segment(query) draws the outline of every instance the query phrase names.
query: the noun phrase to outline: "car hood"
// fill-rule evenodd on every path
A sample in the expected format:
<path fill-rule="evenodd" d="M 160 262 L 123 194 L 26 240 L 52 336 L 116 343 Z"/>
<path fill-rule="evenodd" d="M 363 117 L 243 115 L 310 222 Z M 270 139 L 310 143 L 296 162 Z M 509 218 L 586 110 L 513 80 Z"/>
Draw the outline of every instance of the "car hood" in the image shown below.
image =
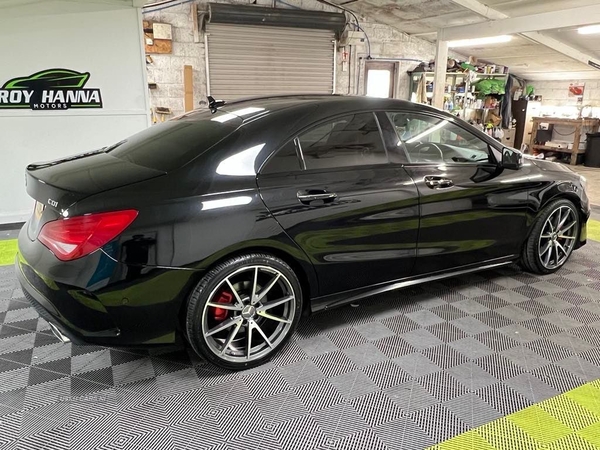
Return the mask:
<path fill-rule="evenodd" d="M 542 159 L 536 158 L 526 155 L 524 155 L 524 164 L 530 164 L 535 167 L 542 171 L 547 172 L 551 172 L 566 173 L 575 176 L 576 174 L 566 165 L 555 162 L 547 161 Z"/>

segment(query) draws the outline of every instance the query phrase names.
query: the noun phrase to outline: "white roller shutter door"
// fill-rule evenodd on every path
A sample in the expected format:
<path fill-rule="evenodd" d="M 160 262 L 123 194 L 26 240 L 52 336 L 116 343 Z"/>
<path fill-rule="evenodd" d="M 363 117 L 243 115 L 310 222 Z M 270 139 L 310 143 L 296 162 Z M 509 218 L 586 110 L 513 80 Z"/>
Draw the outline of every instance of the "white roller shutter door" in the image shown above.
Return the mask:
<path fill-rule="evenodd" d="M 313 93 L 332 94 L 334 89 L 334 64 L 335 40 L 334 31 L 266 26 L 221 24 L 207 24 L 207 57 L 209 94 L 218 99 L 229 100 L 246 97 L 301 93 Z"/>

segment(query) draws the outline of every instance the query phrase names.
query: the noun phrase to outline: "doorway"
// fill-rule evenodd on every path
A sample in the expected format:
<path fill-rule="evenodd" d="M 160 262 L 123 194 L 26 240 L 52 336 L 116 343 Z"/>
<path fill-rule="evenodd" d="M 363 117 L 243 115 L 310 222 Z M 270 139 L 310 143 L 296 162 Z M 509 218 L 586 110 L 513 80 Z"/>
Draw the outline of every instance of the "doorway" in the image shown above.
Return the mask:
<path fill-rule="evenodd" d="M 366 96 L 382 98 L 393 98 L 394 95 L 396 64 L 393 62 L 369 61 L 366 62 L 365 85 L 365 90 Z"/>

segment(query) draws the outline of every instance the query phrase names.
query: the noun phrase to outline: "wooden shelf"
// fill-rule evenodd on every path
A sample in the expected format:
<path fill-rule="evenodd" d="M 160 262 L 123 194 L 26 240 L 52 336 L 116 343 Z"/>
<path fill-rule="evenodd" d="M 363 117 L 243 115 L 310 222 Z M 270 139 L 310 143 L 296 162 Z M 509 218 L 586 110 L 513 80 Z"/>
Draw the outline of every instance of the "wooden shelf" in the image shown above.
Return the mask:
<path fill-rule="evenodd" d="M 476 77 L 486 78 L 487 77 L 508 77 L 508 74 L 492 73 L 493 74 L 476 73 Z"/>
<path fill-rule="evenodd" d="M 545 123 L 563 125 L 568 125 L 577 126 L 582 125 L 587 127 L 590 126 L 594 126 L 598 125 L 599 119 L 597 118 L 583 118 L 579 119 L 565 118 L 543 117 L 534 117 L 531 119 L 540 123 Z"/>
<path fill-rule="evenodd" d="M 573 154 L 571 153 L 583 154 L 585 153 L 585 149 L 580 149 L 576 151 L 572 149 L 564 148 L 557 148 L 549 146 L 541 145 L 537 145 L 537 144 L 532 146 L 533 149 L 536 150 L 550 151 Z"/>
<path fill-rule="evenodd" d="M 581 139 L 584 127 L 589 128 L 591 132 L 597 132 L 600 126 L 600 120 L 595 118 L 572 119 L 547 117 L 534 117 L 532 120 L 533 124 L 530 141 L 530 150 L 550 151 L 562 153 L 566 153 L 571 155 L 570 162 L 571 165 L 576 165 L 578 155 L 585 154 L 586 150 L 580 148 Z M 573 139 L 573 149 L 559 149 L 543 145 L 535 144 L 536 135 L 541 123 L 547 123 L 555 125 L 569 125 L 574 128 Z"/>

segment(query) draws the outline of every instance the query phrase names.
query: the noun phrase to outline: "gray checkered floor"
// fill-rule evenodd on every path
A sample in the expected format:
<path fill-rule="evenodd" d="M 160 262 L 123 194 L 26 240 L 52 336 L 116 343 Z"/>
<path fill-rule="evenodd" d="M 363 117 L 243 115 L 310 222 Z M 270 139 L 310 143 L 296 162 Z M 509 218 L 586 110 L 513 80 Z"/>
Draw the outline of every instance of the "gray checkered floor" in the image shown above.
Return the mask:
<path fill-rule="evenodd" d="M 250 371 L 230 373 L 212 367 L 185 350 L 138 352 L 59 344 L 45 323 L 22 297 L 10 266 L 0 270 L 0 449 L 135 449 L 410 449 L 423 448 L 600 377 L 600 244 L 592 243 L 575 253 L 568 265 L 557 274 L 537 278 L 513 267 L 462 277 L 395 292 L 304 320 L 290 344 L 271 363 Z"/>

